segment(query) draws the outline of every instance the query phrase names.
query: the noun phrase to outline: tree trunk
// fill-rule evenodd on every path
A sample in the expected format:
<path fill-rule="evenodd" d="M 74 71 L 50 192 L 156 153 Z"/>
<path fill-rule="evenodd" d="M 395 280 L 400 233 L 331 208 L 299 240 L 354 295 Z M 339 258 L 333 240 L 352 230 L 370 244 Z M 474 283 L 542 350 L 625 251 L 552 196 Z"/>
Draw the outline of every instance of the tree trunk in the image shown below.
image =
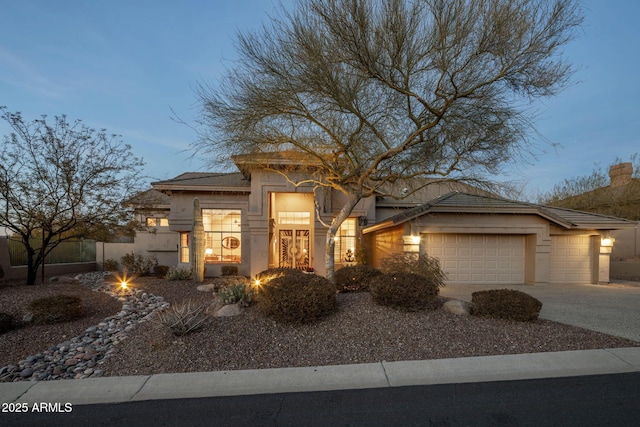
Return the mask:
<path fill-rule="evenodd" d="M 38 262 L 33 249 L 25 244 L 27 252 L 27 276 L 26 285 L 35 285 L 36 283 L 38 268 L 40 263 Z"/>

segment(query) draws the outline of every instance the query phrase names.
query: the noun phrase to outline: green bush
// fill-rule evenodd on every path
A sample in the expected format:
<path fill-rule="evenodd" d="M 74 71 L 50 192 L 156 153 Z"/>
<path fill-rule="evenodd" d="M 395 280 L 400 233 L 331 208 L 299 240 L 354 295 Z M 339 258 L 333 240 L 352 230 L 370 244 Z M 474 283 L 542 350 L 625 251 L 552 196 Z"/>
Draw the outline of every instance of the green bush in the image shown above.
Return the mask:
<path fill-rule="evenodd" d="M 278 321 L 300 323 L 314 322 L 324 316 L 336 311 L 337 305 L 335 285 L 325 278 L 314 274 L 301 273 L 285 273 L 261 284 L 258 290 L 258 306 L 262 313 L 273 318 Z"/>
<path fill-rule="evenodd" d="M 192 270 L 187 268 L 179 267 L 171 267 L 168 271 L 165 277 L 168 281 L 182 280 L 191 280 L 193 277 Z"/>
<path fill-rule="evenodd" d="M 424 276 L 430 284 L 440 287 L 444 286 L 446 280 L 446 276 L 442 270 L 438 259 L 431 257 L 426 254 L 406 253 L 395 253 L 381 260 L 381 269 L 383 273 L 396 273 L 401 272 L 412 273 Z"/>
<path fill-rule="evenodd" d="M 168 308 L 158 312 L 158 322 L 170 328 L 175 336 L 185 335 L 200 329 L 210 323 L 211 317 L 207 312 L 208 304 L 197 304 L 190 300 L 184 303 L 173 304 Z"/>
<path fill-rule="evenodd" d="M 83 311 L 82 302 L 80 297 L 60 294 L 41 298 L 32 301 L 29 305 L 29 309 L 33 315 L 33 322 L 37 324 L 47 324 L 74 320 L 83 316 Z"/>
<path fill-rule="evenodd" d="M 441 304 L 438 298 L 439 288 L 439 284 L 431 282 L 425 277 L 419 274 L 404 272 L 388 273 L 377 276 L 372 279 L 370 285 L 370 290 L 373 301 L 379 305 L 388 306 L 409 311 L 415 311 L 425 309 L 432 309 L 436 308 Z"/>
<path fill-rule="evenodd" d="M 9 313 L 0 312 L 0 334 L 2 334 L 12 330 L 16 328 L 17 324 L 14 319 L 12 315 L 8 314 Z"/>
<path fill-rule="evenodd" d="M 144 256 L 137 253 L 132 253 L 130 254 L 125 254 L 121 259 L 121 264 L 124 270 L 129 273 L 144 276 L 151 275 L 158 264 L 158 261 L 155 255 Z"/>
<path fill-rule="evenodd" d="M 382 274 L 381 270 L 365 265 L 355 265 L 353 266 L 346 266 L 336 271 L 335 276 L 336 287 L 339 292 L 351 292 L 368 291 L 370 282 L 373 278 Z"/>
<path fill-rule="evenodd" d="M 169 267 L 164 265 L 156 265 L 154 269 L 154 275 L 159 278 L 165 278 L 169 270 Z"/>
<path fill-rule="evenodd" d="M 119 270 L 119 264 L 117 260 L 113 259 L 108 259 L 103 262 L 103 269 L 104 271 L 108 271 L 115 272 Z"/>
<path fill-rule="evenodd" d="M 243 283 L 239 283 L 231 285 L 225 286 L 216 292 L 218 296 L 224 304 L 233 304 L 238 303 L 243 306 L 248 306 L 252 304 L 254 299 L 254 288 L 247 284 Z"/>
<path fill-rule="evenodd" d="M 237 276 L 238 274 L 238 267 L 236 266 L 222 266 L 221 268 L 221 272 L 222 276 Z"/>
<path fill-rule="evenodd" d="M 478 316 L 484 316 L 521 321 L 536 321 L 543 304 L 539 300 L 523 292 L 509 289 L 495 289 L 493 290 L 478 291 L 472 293 L 471 314 Z"/>

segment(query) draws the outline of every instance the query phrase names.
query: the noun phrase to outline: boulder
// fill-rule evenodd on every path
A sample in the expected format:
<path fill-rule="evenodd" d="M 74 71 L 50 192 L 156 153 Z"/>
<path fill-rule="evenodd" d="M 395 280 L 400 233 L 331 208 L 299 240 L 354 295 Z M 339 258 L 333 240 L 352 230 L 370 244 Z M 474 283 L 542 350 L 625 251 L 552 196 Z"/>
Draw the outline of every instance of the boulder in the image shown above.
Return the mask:
<path fill-rule="evenodd" d="M 242 309 L 239 304 L 230 304 L 224 306 L 217 311 L 215 315 L 217 317 L 229 317 L 241 315 L 243 310 Z"/>
<path fill-rule="evenodd" d="M 447 301 L 443 304 L 443 308 L 448 312 L 457 315 L 467 316 L 470 315 L 470 308 L 471 306 L 469 302 L 454 299 Z"/>

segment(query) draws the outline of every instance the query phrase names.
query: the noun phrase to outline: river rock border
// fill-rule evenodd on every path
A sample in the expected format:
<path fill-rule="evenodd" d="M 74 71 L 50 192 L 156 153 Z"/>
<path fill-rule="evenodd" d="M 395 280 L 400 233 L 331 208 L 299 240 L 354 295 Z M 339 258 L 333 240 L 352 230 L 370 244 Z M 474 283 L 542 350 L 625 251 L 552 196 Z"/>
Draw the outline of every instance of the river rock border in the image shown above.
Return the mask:
<path fill-rule="evenodd" d="M 150 320 L 155 312 L 170 306 L 161 297 L 135 289 L 121 290 L 104 279 L 112 273 L 106 272 L 93 272 L 75 276 L 81 285 L 89 287 L 95 291 L 104 292 L 120 300 L 123 304 L 120 312 L 104 319 L 98 325 L 87 328 L 83 334 L 63 342 L 35 355 L 29 356 L 17 364 L 0 367 L 0 382 L 11 382 L 28 380 L 35 381 L 65 379 L 78 379 L 102 376 L 103 370 L 99 368 L 109 357 L 118 343 L 127 337 L 136 324 Z"/>

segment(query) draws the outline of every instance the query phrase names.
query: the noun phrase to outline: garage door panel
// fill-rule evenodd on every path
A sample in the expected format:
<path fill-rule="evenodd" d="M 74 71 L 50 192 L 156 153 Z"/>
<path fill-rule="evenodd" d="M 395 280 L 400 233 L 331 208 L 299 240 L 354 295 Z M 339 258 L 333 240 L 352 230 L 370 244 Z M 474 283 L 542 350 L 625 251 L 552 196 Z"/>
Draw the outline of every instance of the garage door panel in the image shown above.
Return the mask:
<path fill-rule="evenodd" d="M 552 236 L 550 256 L 551 260 L 550 265 L 550 283 L 592 283 L 592 251 L 591 238 L 588 236 Z"/>
<path fill-rule="evenodd" d="M 423 240 L 426 244 L 425 249 L 428 254 L 439 259 L 443 269 L 448 278 L 448 283 L 504 284 L 519 284 L 524 283 L 524 270 L 525 240 L 524 236 L 512 235 L 476 235 L 454 234 L 427 234 Z"/>

